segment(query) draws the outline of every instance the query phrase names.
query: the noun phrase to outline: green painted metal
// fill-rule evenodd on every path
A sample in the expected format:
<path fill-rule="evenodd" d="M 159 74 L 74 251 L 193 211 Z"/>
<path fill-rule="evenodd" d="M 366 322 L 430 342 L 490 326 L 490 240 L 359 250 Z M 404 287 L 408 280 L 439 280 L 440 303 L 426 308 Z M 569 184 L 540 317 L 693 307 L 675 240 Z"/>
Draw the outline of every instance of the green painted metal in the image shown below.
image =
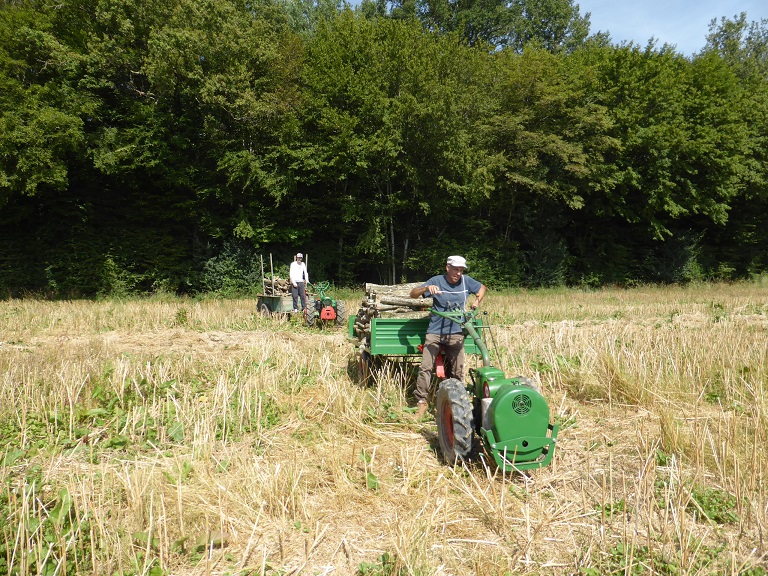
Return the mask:
<path fill-rule="evenodd" d="M 506 441 L 497 441 L 492 430 L 480 429 L 486 451 L 490 453 L 499 468 L 506 472 L 519 471 L 542 468 L 550 464 L 554 454 L 559 425 L 548 425 L 549 437 L 536 437 L 526 436 L 507 439 Z"/>
<path fill-rule="evenodd" d="M 508 383 L 503 371 L 496 367 L 490 366 L 484 366 L 479 368 L 469 370 L 474 383 L 474 395 L 478 398 L 483 398 L 484 396 L 493 397 L 497 389 L 502 385 Z M 486 394 L 484 390 L 486 384 L 488 384 L 489 389 Z"/>
<path fill-rule="evenodd" d="M 257 308 L 260 309 L 265 306 L 273 313 L 288 313 L 292 311 L 293 306 L 292 297 L 283 295 L 258 295 L 257 300 Z"/>
<path fill-rule="evenodd" d="M 451 319 L 461 324 L 463 330 L 470 338 L 477 348 L 477 352 L 482 356 L 483 366 L 490 367 L 490 357 L 484 341 L 480 333 L 480 328 L 482 328 L 482 323 L 481 319 L 477 317 L 474 311 L 468 315 L 463 312 L 459 313 L 455 313 L 453 318 L 448 314 L 438 313 L 438 314 Z"/>
<path fill-rule="evenodd" d="M 439 315 L 453 320 L 461 324 L 464 331 L 474 340 L 483 360 L 483 366 L 469 371 L 474 383 L 467 387 L 473 390 L 473 404 L 483 420 L 476 423 L 486 452 L 493 457 L 498 467 L 506 472 L 516 470 L 520 471 L 543 467 L 549 464 L 553 458 L 559 426 L 551 423 L 549 406 L 543 396 L 532 388 L 522 385 L 518 378 L 506 378 L 501 369 L 491 366 L 487 350 L 479 332 L 476 328 L 478 319 L 475 312 L 460 311 L 445 313 L 433 311 Z M 483 400 L 490 403 L 483 412 Z"/>
<path fill-rule="evenodd" d="M 390 355 L 394 356 L 421 355 L 418 346 L 424 343 L 429 319 L 425 317 L 404 319 L 400 318 L 371 318 L 370 355 Z M 470 339 L 465 339 L 464 347 L 467 354 L 477 354 L 481 351 L 476 340 Z M 350 336 L 353 336 L 353 324 L 349 324 Z"/>
<path fill-rule="evenodd" d="M 467 386 L 472 399 L 475 415 L 480 417 L 481 422 L 475 422 L 476 430 L 482 439 L 485 451 L 504 472 L 527 470 L 547 466 L 553 458 L 559 426 L 551 423 L 549 406 L 543 396 L 533 388 L 523 385 L 519 378 L 507 378 L 502 370 L 490 365 L 490 357 L 482 334 L 485 327 L 475 311 L 463 311 L 441 312 L 429 311 L 459 323 L 467 337 L 464 344 L 466 353 L 481 355 L 484 366 L 468 370 L 473 382 Z M 371 323 L 371 334 L 368 353 L 374 356 L 404 356 L 421 355 L 417 347 L 424 342 L 429 317 L 412 319 L 392 318 L 372 318 Z M 354 326 L 355 318 L 348 318 L 348 332 L 351 339 L 355 337 Z"/>
<path fill-rule="evenodd" d="M 532 388 L 521 386 L 515 379 L 511 379 L 496 389 L 480 431 L 486 442 L 498 465 L 506 470 L 516 469 L 528 469 L 546 465 L 552 459 L 557 432 L 556 426 L 550 425 L 550 412 L 548 404 L 541 394 Z"/>
<path fill-rule="evenodd" d="M 315 291 L 315 294 L 311 296 L 307 293 L 307 302 L 308 308 L 312 311 L 316 318 L 320 316 L 319 311 L 324 307 L 330 306 L 336 310 L 337 306 L 337 301 L 326 293 L 330 286 L 330 282 L 326 281 L 323 281 L 312 284 Z"/>
<path fill-rule="evenodd" d="M 322 281 L 310 285 L 314 288 L 312 293 L 307 292 L 307 307 L 304 318 L 307 325 L 312 326 L 317 322 L 323 325 L 328 322 L 332 322 L 336 325 L 342 325 L 345 321 L 346 310 L 343 300 L 337 300 L 327 293 L 331 283 L 327 281 Z M 333 313 L 329 315 L 328 310 L 332 309 Z"/>
<path fill-rule="evenodd" d="M 356 340 L 356 334 L 354 329 L 356 318 L 355 314 L 350 314 L 347 319 L 348 338 L 351 342 Z"/>

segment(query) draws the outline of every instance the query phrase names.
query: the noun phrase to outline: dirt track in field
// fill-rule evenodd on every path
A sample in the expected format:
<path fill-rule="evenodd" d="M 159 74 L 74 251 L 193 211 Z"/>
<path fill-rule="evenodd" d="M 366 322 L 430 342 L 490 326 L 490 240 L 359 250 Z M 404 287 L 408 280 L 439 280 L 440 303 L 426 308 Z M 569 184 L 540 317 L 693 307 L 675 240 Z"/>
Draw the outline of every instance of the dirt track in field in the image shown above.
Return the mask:
<path fill-rule="evenodd" d="M 30 338 L 28 341 L 0 342 L 0 348 L 34 351 L 36 349 L 52 347 L 74 347 L 99 345 L 126 352 L 157 354 L 164 353 L 214 353 L 226 351 L 242 350 L 262 346 L 266 340 L 281 341 L 287 344 L 302 345 L 315 345 L 319 342 L 324 342 L 329 346 L 343 346 L 346 342 L 346 336 L 343 332 L 307 334 L 288 331 L 216 331 L 202 332 L 180 329 L 168 329 L 141 333 L 107 332 L 96 335 L 48 336 Z"/>

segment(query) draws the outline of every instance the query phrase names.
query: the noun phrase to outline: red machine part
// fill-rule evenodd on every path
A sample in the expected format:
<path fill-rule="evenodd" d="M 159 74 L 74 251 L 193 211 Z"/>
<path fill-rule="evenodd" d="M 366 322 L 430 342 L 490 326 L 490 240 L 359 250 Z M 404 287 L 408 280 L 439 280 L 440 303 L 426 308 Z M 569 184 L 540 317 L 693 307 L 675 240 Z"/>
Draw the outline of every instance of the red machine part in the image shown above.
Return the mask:
<path fill-rule="evenodd" d="M 444 361 L 444 353 L 441 347 L 439 354 L 435 357 L 435 373 L 438 379 L 445 379 L 446 377 Z M 417 348 L 419 352 L 423 352 L 424 344 L 419 344 Z"/>

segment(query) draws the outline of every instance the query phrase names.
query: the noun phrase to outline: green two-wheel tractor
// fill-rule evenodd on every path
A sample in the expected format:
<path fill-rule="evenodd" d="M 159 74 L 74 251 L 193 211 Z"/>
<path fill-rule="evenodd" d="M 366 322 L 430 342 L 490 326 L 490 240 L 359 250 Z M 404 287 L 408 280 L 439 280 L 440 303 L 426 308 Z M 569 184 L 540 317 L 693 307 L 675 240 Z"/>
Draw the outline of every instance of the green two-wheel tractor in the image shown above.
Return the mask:
<path fill-rule="evenodd" d="M 318 323 L 333 323 L 340 326 L 344 326 L 347 320 L 344 302 L 334 298 L 327 294 L 331 283 L 324 281 L 312 285 L 315 292 L 313 295 L 307 294 L 307 306 L 304 312 L 304 320 L 308 326 L 312 326 Z"/>
<path fill-rule="evenodd" d="M 500 369 L 491 365 L 489 354 L 482 333 L 487 328 L 475 310 L 442 312 L 431 309 L 431 313 L 440 315 L 460 324 L 465 335 L 465 353 L 479 354 L 482 359 L 482 366 L 469 369 L 470 384 L 450 377 L 439 382 L 435 400 L 439 444 L 445 461 L 451 464 L 471 458 L 475 435 L 480 437 L 484 451 L 504 471 L 521 471 L 540 468 L 549 465 L 554 455 L 559 425 L 552 423 L 549 406 L 533 379 L 521 376 L 507 378 Z M 349 336 L 360 341 L 359 357 L 361 378 L 367 381 L 369 368 L 383 363 L 374 361 L 394 357 L 416 359 L 420 358 L 419 345 L 424 343 L 428 318 L 372 318 L 365 334 L 356 333 L 355 318 L 349 318 Z"/>

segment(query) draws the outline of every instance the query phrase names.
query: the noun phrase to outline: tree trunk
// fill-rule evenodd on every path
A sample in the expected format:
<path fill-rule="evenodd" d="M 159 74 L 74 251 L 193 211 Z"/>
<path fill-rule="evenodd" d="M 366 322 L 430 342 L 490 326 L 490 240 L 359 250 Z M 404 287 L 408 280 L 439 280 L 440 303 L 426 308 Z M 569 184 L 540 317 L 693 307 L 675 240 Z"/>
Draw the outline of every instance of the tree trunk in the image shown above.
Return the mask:
<path fill-rule="evenodd" d="M 405 297 L 409 297 L 410 292 L 413 288 L 421 286 L 424 282 L 417 282 L 415 283 L 411 283 L 392 285 L 382 285 L 370 283 L 365 283 L 365 291 L 369 298 L 384 294 Z"/>
<path fill-rule="evenodd" d="M 369 342 L 371 331 L 371 319 L 383 317 L 414 318 L 422 318 L 428 315 L 427 308 L 431 307 L 433 302 L 432 298 L 410 298 L 410 290 L 423 284 L 417 283 L 390 285 L 383 285 L 367 283 L 365 286 L 366 296 L 362 301 L 354 322 L 354 333 L 356 338 L 362 342 Z"/>
<path fill-rule="evenodd" d="M 396 281 L 396 266 L 395 243 L 394 221 L 394 217 L 390 217 L 390 233 L 391 255 L 390 259 L 391 261 L 391 269 L 390 282 L 395 283 Z"/>
<path fill-rule="evenodd" d="M 432 298 L 404 298 L 402 297 L 385 295 L 380 297 L 377 301 L 382 304 L 387 305 L 403 306 L 416 309 L 421 309 L 431 307 L 433 302 Z"/>

